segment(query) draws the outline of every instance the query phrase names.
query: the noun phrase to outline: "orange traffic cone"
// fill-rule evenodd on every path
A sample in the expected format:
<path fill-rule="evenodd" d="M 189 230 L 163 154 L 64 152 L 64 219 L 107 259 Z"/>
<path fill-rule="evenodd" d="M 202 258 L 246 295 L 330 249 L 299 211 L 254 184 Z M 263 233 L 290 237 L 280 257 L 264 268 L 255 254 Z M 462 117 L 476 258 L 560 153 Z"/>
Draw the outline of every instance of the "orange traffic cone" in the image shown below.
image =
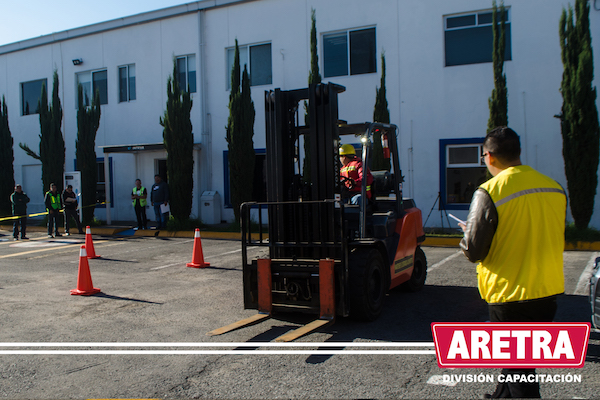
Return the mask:
<path fill-rule="evenodd" d="M 96 255 L 94 248 L 91 232 L 91 230 L 90 226 L 87 226 L 86 229 L 85 245 L 87 252 L 87 258 L 90 259 L 98 258 L 102 257 L 100 255 Z"/>
<path fill-rule="evenodd" d="M 200 230 L 197 228 L 195 231 L 195 236 L 193 249 L 193 253 L 192 262 L 186 264 L 187 267 L 202 268 L 206 267 L 211 265 L 208 263 L 204 262 L 201 240 L 200 235 Z"/>
<path fill-rule="evenodd" d="M 78 274 L 77 284 L 77 288 L 70 291 L 72 295 L 91 295 L 100 292 L 101 290 L 93 287 L 86 250 L 86 246 L 82 244 L 80 251 Z"/>

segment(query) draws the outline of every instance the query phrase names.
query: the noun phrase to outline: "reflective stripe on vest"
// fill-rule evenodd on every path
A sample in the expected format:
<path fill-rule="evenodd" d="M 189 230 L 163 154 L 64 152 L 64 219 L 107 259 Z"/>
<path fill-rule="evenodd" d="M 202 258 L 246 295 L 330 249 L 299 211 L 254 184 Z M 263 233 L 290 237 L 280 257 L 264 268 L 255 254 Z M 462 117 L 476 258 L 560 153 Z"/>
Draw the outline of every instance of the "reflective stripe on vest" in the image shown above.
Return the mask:
<path fill-rule="evenodd" d="M 142 196 L 145 189 L 142 185 L 138 191 L 136 186 L 135 188 L 134 186 L 132 193 L 134 195 Z M 139 201 L 140 201 L 140 205 L 141 207 L 145 207 L 147 204 L 147 199 L 144 199 L 140 198 Z M 139 200 L 137 199 L 133 199 L 132 205 L 135 207 L 136 200 Z"/>
<path fill-rule="evenodd" d="M 479 291 L 483 299 L 490 303 L 500 303 L 536 299 L 551 296 L 564 292 L 563 260 L 566 207 L 566 194 L 557 182 L 527 166 L 522 165 L 508 168 L 480 186 L 489 193 L 498 213 L 498 225 L 488 255 L 477 267 Z"/>

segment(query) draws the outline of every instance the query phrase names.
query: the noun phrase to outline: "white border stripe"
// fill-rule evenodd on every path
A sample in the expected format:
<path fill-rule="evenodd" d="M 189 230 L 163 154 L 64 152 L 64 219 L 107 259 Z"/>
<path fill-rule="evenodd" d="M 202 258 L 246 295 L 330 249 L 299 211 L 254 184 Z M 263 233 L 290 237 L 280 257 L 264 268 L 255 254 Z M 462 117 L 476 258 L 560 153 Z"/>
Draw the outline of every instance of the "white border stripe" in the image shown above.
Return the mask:
<path fill-rule="evenodd" d="M 335 348 L 352 347 L 377 347 L 381 348 L 406 347 L 435 347 L 433 342 L 369 342 L 295 343 L 260 342 L 226 343 L 101 343 L 94 342 L 82 343 L 10 343 L 0 343 L 0 348 L 21 348 L 23 349 L 0 350 L 0 355 L 333 355 L 337 354 L 344 355 L 435 355 L 435 350 L 419 350 L 415 349 L 405 350 L 373 349 L 356 350 L 352 349 L 338 349 L 324 350 L 323 347 Z M 202 349 L 186 350 L 147 349 L 111 350 L 106 349 L 90 350 L 89 347 L 126 347 L 130 348 L 167 347 L 198 347 L 202 348 L 229 347 L 253 348 L 270 347 L 286 348 L 299 347 L 312 347 L 317 349 L 263 350 L 252 349 L 248 350 L 241 349 L 227 350 Z M 35 347 L 88 348 L 84 350 L 65 349 L 55 350 L 30 349 Z"/>
<path fill-rule="evenodd" d="M 1 342 L 0 347 L 324 347 L 396 347 L 434 347 L 434 342 L 296 342 L 294 343 L 286 342 L 213 342 L 186 343 L 182 342 L 167 343 L 155 342 L 66 342 L 56 343 L 34 342 Z"/>
<path fill-rule="evenodd" d="M 419 355 L 428 354 L 435 355 L 435 350 L 383 350 L 379 351 L 375 350 L 0 350 L 0 355 L 315 355 L 313 354 L 324 355 L 344 354 L 351 355 L 375 355 L 379 354 L 388 355 Z"/>

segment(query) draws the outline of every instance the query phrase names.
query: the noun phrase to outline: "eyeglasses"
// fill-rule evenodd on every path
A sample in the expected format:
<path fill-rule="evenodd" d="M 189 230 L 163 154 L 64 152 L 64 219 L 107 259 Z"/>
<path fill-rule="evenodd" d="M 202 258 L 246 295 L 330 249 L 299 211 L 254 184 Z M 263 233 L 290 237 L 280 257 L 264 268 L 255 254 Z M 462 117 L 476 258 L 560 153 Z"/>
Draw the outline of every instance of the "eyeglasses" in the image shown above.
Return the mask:
<path fill-rule="evenodd" d="M 490 152 L 486 152 L 482 154 L 480 158 L 482 163 L 486 162 L 485 161 L 485 157 L 490 154 Z"/>

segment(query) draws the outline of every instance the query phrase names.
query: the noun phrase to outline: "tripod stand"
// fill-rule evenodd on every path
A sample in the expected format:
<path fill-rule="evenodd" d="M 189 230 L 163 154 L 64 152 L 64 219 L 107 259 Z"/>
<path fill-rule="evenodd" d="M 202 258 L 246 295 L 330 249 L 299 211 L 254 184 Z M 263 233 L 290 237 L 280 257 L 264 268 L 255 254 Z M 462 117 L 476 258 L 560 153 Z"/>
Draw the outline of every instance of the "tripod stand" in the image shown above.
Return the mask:
<path fill-rule="evenodd" d="M 430 211 L 424 224 L 425 227 L 426 225 L 428 220 L 435 207 L 439 200 L 439 206 L 438 208 L 440 212 L 441 225 L 442 233 L 444 232 L 443 217 L 443 213 L 445 213 L 448 224 L 448 227 L 450 230 L 451 226 L 449 220 L 448 214 L 446 210 L 444 205 L 441 200 L 441 194 L 442 193 L 438 192 L 438 195 Z"/>

